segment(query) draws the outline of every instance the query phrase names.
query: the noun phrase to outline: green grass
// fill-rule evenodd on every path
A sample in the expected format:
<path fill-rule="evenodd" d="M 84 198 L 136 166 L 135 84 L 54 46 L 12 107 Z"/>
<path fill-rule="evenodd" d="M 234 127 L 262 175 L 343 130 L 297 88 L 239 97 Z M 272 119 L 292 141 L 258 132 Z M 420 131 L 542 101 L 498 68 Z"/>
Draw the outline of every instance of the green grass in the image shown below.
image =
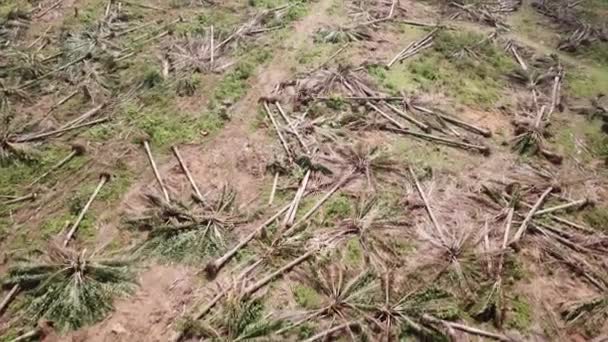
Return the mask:
<path fill-rule="evenodd" d="M 297 304 L 301 307 L 307 309 L 314 309 L 318 308 L 321 304 L 321 299 L 315 290 L 307 286 L 301 284 L 297 284 L 292 287 L 292 293 Z"/>
<path fill-rule="evenodd" d="M 395 93 L 402 91 L 411 92 L 443 92 L 452 97 L 460 104 L 485 108 L 493 106 L 503 95 L 503 90 L 507 84 L 504 75 L 514 67 L 513 61 L 503 52 L 498 48 L 490 44 L 483 44 L 474 50 L 482 57 L 478 60 L 471 57 L 456 58 L 451 55 L 465 47 L 469 47 L 484 39 L 483 35 L 468 32 L 464 33 L 442 32 L 436 36 L 434 48 L 425 51 L 421 55 L 393 66 L 389 71 L 380 66 L 370 67 L 369 72 L 385 87 Z"/>
<path fill-rule="evenodd" d="M 5 195 L 23 195 L 24 187 L 59 161 L 72 151 L 68 148 L 51 145 L 42 148 L 37 152 L 35 161 L 28 162 L 16 161 L 8 165 L 0 165 L 0 194 Z M 41 184 L 52 185 L 59 179 L 81 168 L 86 160 L 86 156 L 80 156 L 73 159 L 67 164 L 41 181 Z"/>
<path fill-rule="evenodd" d="M 517 330 L 521 332 L 525 332 L 529 330 L 532 322 L 533 316 L 532 308 L 528 301 L 522 295 L 517 295 L 510 301 L 509 306 L 510 306 L 509 311 L 506 316 L 505 324 L 509 327 Z"/>
<path fill-rule="evenodd" d="M 570 70 L 566 73 L 566 92 L 572 96 L 582 98 L 589 98 L 594 97 L 600 93 L 608 93 L 608 67 L 598 67 L 591 65 L 587 65 L 584 67 L 580 67 Z"/>
<path fill-rule="evenodd" d="M 26 11 L 30 11 L 31 7 L 30 3 L 26 0 L 4 0 L 0 5 L 0 23 L 4 22 L 7 16 L 12 12 L 17 10 Z"/>
<path fill-rule="evenodd" d="M 547 19 L 530 6 L 523 5 L 522 8 L 507 19 L 513 30 L 524 37 L 542 45 L 553 48 L 558 44 L 560 38 L 558 33 L 546 28 Z"/>
<path fill-rule="evenodd" d="M 347 266 L 355 266 L 359 265 L 363 263 L 363 250 L 360 243 L 357 239 L 352 239 L 347 242 L 343 258 L 344 262 Z"/>
<path fill-rule="evenodd" d="M 324 220 L 329 221 L 343 219 L 347 217 L 351 214 L 353 209 L 351 202 L 349 198 L 343 195 L 339 195 L 334 197 L 327 202 L 324 207 Z"/>
<path fill-rule="evenodd" d="M 555 134 L 549 141 L 558 148 L 559 152 L 565 155 L 576 156 L 580 161 L 588 162 L 594 159 L 604 159 L 608 158 L 608 135 L 602 131 L 602 124 L 601 120 L 597 119 L 590 121 L 580 117 L 575 117 L 571 116 L 568 121 L 555 125 L 553 129 Z M 580 149 L 576 142 L 578 138 L 584 141 L 586 149 Z"/>
<path fill-rule="evenodd" d="M 583 212 L 582 217 L 587 224 L 592 228 L 602 232 L 607 233 L 608 231 L 608 207 L 604 206 L 597 206 Z"/>
<path fill-rule="evenodd" d="M 414 138 L 406 137 L 398 137 L 392 143 L 392 148 L 397 159 L 409 164 L 417 165 L 439 171 L 451 171 L 462 170 L 468 165 L 474 162 L 475 158 L 472 154 L 453 148 L 446 146 L 441 146 Z"/>

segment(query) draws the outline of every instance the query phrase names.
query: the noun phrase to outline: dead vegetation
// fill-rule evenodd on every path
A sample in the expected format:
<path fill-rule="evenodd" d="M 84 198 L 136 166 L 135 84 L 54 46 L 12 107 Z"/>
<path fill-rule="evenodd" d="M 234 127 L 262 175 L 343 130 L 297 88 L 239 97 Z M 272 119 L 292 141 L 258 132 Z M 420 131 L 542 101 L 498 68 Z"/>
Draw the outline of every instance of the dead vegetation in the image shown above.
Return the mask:
<path fill-rule="evenodd" d="M 520 1 L 454 1 L 423 4 L 406 1 L 251 1 L 247 2 L 179 1 L 159 7 L 132 1 L 111 0 L 89 11 L 78 8 L 62 29 L 41 26 L 33 20 L 64 11 L 62 2 L 43 2 L 27 11 L 10 10 L 0 25 L 1 98 L 0 157 L 1 187 L 0 234 L 6 232 L 13 244 L 30 223 L 64 244 L 47 250 L 15 249 L 34 262 L 22 265 L 7 255 L 8 271 L 1 279 L 5 292 L 0 311 L 8 319 L 0 331 L 14 341 L 45 335 L 46 321 L 61 333 L 99 322 L 111 312 L 114 299 L 135 290 L 133 262 L 185 263 L 202 282 L 193 303 L 181 302 L 163 338 L 214 340 L 455 340 L 484 339 L 515 342 L 537 336 L 552 339 L 550 328 L 539 331 L 536 302 L 544 301 L 560 336 L 600 336 L 608 320 L 607 235 L 580 220 L 589 209 L 605 200 L 602 169 L 559 146 L 555 139 L 573 111 L 592 120 L 608 116 L 602 93 L 575 106 L 569 102 L 568 75 L 579 70 L 559 53 L 544 55 L 516 39 L 506 39 L 508 17 L 526 5 Z M 483 87 L 489 79 L 500 77 L 504 99 L 487 109 L 449 99 L 449 92 L 426 85 L 390 87 L 375 75 L 416 83 L 421 76 L 440 81 L 448 63 L 465 79 L 473 72 L 481 82 L 463 84 Z M 577 3 L 539 2 L 533 6 L 564 28 L 565 37 L 556 49 L 570 52 L 605 40 L 605 29 L 578 19 Z M 228 170 L 215 170 L 225 160 L 239 159 L 234 166 L 264 184 L 254 189 L 239 189 Z M 207 117 L 229 120 L 231 111 L 238 111 L 229 131 L 256 137 L 242 140 L 208 133 Z M 325 61 L 298 74 L 289 69 L 305 48 Z M 117 244 L 128 257 L 99 257 L 99 242 Z M 104 225 L 123 227 L 110 242 L 97 219 L 107 206 Z M 69 208 L 69 216 L 53 217 L 52 231 L 36 217 Z M 437 11 L 437 24 L 420 24 L 420 12 Z M 291 22 L 318 7 L 333 13 L 337 20 L 312 11 L 301 24 Z M 149 173 L 149 186 L 130 187 L 130 180 Z M 182 148 L 181 141 L 204 147 L 204 157 Z M 414 73 L 408 66 L 429 61 L 436 74 L 423 66 Z M 537 280 L 540 290 L 533 294 L 524 286 Z M 467 31 L 492 27 L 480 37 Z M 508 74 L 504 56 L 516 66 Z M 513 134 L 499 124 L 511 120 Z M 4 207 L 12 225 L 4 229 Z M 434 159 L 438 154 L 448 155 L 439 166 Z M 288 51 L 292 40 L 298 41 L 297 51 Z M 586 177 L 574 180 L 574 168 Z M 56 176 L 59 184 L 43 186 Z M 245 202 L 246 191 L 257 193 Z M 92 172 L 80 163 L 85 157 Z M 251 113 L 260 112 L 254 125 Z"/>

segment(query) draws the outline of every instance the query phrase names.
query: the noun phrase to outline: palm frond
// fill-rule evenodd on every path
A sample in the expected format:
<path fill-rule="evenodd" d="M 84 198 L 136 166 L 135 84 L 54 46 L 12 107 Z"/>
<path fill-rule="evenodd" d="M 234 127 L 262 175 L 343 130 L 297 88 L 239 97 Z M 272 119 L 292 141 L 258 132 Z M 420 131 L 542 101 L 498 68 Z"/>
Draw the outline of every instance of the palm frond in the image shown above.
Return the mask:
<path fill-rule="evenodd" d="M 132 224 L 149 231 L 146 241 L 139 247 L 139 252 L 170 261 L 197 262 L 209 256 L 217 255 L 226 249 L 232 229 L 238 224 L 244 222 L 236 212 L 234 205 L 237 192 L 225 186 L 217 199 L 204 205 L 197 205 L 190 207 L 177 203 L 170 203 L 159 197 L 154 195 L 147 196 L 152 206 L 143 217 L 130 220 Z"/>
<path fill-rule="evenodd" d="M 589 331 L 600 331 L 608 319 L 608 297 L 605 293 L 599 295 L 571 302 L 566 303 L 562 305 L 562 315 L 568 324 L 583 326 Z"/>
<path fill-rule="evenodd" d="M 135 286 L 135 278 L 128 260 L 118 259 L 103 259 L 72 250 L 63 249 L 53 244 L 41 259 L 13 266 L 9 271 L 7 276 L 3 281 L 3 285 L 18 285 L 26 291 L 28 303 L 26 309 L 27 317 L 34 322 L 41 318 L 48 319 L 55 322 L 55 326 L 64 331 L 76 329 L 85 325 L 93 323 L 102 319 L 111 311 L 114 298 L 127 295 L 132 292 Z"/>

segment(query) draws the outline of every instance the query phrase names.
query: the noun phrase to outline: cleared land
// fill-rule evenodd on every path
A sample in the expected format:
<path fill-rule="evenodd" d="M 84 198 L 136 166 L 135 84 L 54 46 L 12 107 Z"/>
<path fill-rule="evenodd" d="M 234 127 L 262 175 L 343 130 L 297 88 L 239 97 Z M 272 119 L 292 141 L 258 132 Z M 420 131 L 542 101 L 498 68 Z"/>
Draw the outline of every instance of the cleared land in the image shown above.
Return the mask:
<path fill-rule="evenodd" d="M 607 0 L 559 1 L 268 0 L 4 0 L 0 10 L 0 341 L 239 341 L 243 340 L 334 341 L 418 340 L 427 341 L 601 341 L 608 338 L 608 98 L 608 4 Z"/>

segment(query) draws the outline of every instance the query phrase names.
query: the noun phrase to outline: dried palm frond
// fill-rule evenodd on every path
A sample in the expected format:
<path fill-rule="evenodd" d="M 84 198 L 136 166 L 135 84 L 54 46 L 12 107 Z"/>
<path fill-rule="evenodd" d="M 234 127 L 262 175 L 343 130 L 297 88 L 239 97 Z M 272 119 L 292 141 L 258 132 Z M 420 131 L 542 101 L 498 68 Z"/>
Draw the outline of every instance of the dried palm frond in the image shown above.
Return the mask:
<path fill-rule="evenodd" d="M 462 16 L 470 20 L 484 23 L 493 27 L 509 29 L 509 27 L 502 17 L 502 13 L 514 11 L 521 5 L 521 1 L 513 1 L 508 4 L 504 4 L 495 6 L 481 2 L 470 3 L 460 0 L 455 1 L 450 1 L 449 5 L 456 9 L 456 12 L 451 15 L 454 18 Z"/>
<path fill-rule="evenodd" d="M 115 297 L 127 295 L 134 289 L 135 279 L 128 260 L 108 258 L 84 251 L 80 252 L 51 245 L 40 260 L 34 260 L 16 265 L 9 269 L 8 275 L 3 280 L 4 285 L 19 285 L 28 295 L 28 304 L 26 308 L 27 317 L 34 322 L 41 318 L 52 320 L 60 330 L 72 330 L 100 320 L 112 310 L 112 302 Z"/>
<path fill-rule="evenodd" d="M 12 10 L 7 14 L 5 18 L 0 18 L 0 49 L 4 48 L 10 45 L 14 40 L 19 38 L 29 27 L 30 23 L 30 14 L 22 10 L 16 9 L 18 10 Z"/>
<path fill-rule="evenodd" d="M 154 206 L 147 214 L 142 217 L 129 220 L 129 222 L 141 228 L 149 231 L 147 239 L 140 248 L 140 252 L 148 254 L 164 259 L 176 261 L 196 262 L 209 256 L 216 255 L 225 249 L 230 235 L 233 228 L 244 221 L 236 212 L 234 205 L 236 194 L 232 189 L 224 187 L 218 199 L 210 203 L 204 208 L 199 206 L 190 208 L 174 203 L 169 203 L 156 195 L 146 195 Z"/>
<path fill-rule="evenodd" d="M 45 57 L 35 52 L 13 50 L 8 53 L 7 56 L 10 60 L 11 65 L 13 66 L 11 72 L 18 76 L 22 80 L 29 80 L 38 78 L 51 70 L 45 64 Z"/>
<path fill-rule="evenodd" d="M 562 316 L 568 324 L 573 325 L 583 326 L 589 331 L 600 331 L 608 320 L 608 295 L 605 293 L 602 294 L 563 304 L 561 312 Z"/>
<path fill-rule="evenodd" d="M 321 157 L 329 162 L 335 162 L 341 165 L 350 167 L 356 173 L 365 175 L 368 186 L 372 189 L 376 187 L 378 178 L 384 174 L 391 173 L 396 174 L 400 171 L 397 167 L 398 164 L 381 148 L 377 146 L 371 146 L 362 142 L 358 142 L 354 144 L 344 145 L 340 146 L 334 150 L 335 153 L 333 157 Z"/>
<path fill-rule="evenodd" d="M 360 72 L 362 69 L 347 65 L 341 65 L 334 69 L 321 69 L 303 78 L 298 79 L 291 83 L 295 84 L 297 95 L 297 102 L 305 103 L 308 101 L 317 97 L 341 95 L 346 96 L 378 96 L 381 94 L 377 90 L 373 82 L 369 80 L 365 73 Z"/>

